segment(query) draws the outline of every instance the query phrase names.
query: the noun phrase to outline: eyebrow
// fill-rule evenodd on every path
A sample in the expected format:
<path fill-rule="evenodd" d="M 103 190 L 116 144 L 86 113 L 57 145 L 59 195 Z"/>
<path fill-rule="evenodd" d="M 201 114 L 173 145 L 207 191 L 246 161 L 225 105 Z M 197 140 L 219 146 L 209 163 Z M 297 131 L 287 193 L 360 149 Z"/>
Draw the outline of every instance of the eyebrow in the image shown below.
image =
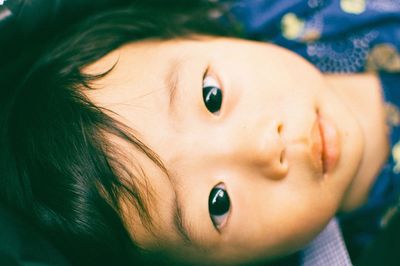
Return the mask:
<path fill-rule="evenodd" d="M 175 199 L 173 213 L 173 223 L 176 230 L 176 231 L 182 239 L 186 245 L 193 245 L 194 242 L 192 240 L 188 232 L 187 228 L 187 224 L 184 219 L 185 216 L 184 216 L 182 212 L 182 208 L 178 199 L 175 189 L 174 188 L 175 195 Z"/>
<path fill-rule="evenodd" d="M 181 67 L 183 60 L 180 58 L 176 58 L 169 64 L 167 72 L 165 76 L 164 83 L 169 93 L 169 113 L 174 113 L 176 110 L 176 101 L 178 89 L 179 81 L 179 71 Z"/>

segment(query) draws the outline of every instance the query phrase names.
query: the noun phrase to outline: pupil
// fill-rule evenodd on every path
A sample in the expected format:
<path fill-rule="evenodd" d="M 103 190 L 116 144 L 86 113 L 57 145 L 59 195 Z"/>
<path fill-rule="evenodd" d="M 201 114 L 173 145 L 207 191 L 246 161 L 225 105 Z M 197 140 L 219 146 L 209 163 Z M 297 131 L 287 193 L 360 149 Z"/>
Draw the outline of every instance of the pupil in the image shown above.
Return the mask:
<path fill-rule="evenodd" d="M 203 89 L 203 96 L 207 109 L 212 113 L 218 112 L 221 106 L 222 98 L 222 93 L 220 89 L 216 87 L 208 86 Z"/>
<path fill-rule="evenodd" d="M 210 194 L 209 205 L 209 211 L 211 215 L 222 215 L 226 213 L 229 210 L 230 206 L 230 202 L 229 197 L 227 193 L 224 189 L 218 188 L 213 188 Z"/>

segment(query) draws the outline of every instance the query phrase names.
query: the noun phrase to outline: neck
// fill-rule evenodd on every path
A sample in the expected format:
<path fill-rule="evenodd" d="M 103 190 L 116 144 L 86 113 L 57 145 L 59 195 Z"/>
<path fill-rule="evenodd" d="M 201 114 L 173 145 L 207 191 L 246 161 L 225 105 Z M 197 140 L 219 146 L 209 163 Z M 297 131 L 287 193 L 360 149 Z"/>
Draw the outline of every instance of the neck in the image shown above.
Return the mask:
<path fill-rule="evenodd" d="M 342 99 L 353 113 L 360 124 L 365 139 L 364 154 L 358 172 L 349 188 L 343 201 L 340 211 L 347 212 L 355 209 L 363 204 L 367 200 L 369 191 L 387 158 L 389 149 L 388 136 L 388 130 L 386 124 L 386 119 L 381 87 L 377 76 L 373 74 L 353 74 L 349 75 L 325 75 L 327 81 Z"/>

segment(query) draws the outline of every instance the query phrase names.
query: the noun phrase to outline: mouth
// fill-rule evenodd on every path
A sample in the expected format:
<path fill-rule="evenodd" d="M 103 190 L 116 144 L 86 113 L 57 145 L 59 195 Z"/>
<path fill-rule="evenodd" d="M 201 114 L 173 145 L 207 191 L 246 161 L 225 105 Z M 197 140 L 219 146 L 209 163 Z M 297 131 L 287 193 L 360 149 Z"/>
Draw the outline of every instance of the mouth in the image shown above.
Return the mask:
<path fill-rule="evenodd" d="M 314 130 L 317 132 L 313 132 L 314 136 L 313 153 L 315 158 L 318 162 L 322 169 L 323 174 L 331 173 L 334 169 L 337 164 L 340 154 L 339 137 L 337 128 L 333 121 L 325 117 L 318 112 L 317 113 L 317 118 L 315 124 L 316 129 Z"/>
<path fill-rule="evenodd" d="M 311 152 L 313 159 L 314 164 L 322 173 L 324 175 L 332 172 L 336 165 L 338 161 L 340 153 L 339 138 L 338 132 L 336 127 L 333 121 L 329 119 L 317 112 L 317 116 L 314 123 L 311 133 Z"/>
<path fill-rule="evenodd" d="M 313 125 L 311 132 L 311 149 L 312 161 L 315 167 L 318 171 L 324 172 L 324 163 L 323 156 L 324 158 L 323 151 L 323 143 L 319 118 L 318 114 L 317 113 L 317 117 Z"/>

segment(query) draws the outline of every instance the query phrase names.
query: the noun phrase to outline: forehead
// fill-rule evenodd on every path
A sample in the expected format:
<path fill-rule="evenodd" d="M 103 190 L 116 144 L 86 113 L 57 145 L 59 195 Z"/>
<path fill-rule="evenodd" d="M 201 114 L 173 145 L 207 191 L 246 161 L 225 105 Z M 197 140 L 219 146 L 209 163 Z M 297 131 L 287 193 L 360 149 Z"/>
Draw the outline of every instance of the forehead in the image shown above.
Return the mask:
<path fill-rule="evenodd" d="M 99 106 L 111 112 L 107 113 L 134 130 L 134 134 L 150 148 L 158 153 L 161 146 L 169 145 L 166 141 L 175 130 L 170 122 L 171 95 L 174 94 L 178 76 L 178 71 L 189 73 L 196 70 L 196 53 L 193 47 L 197 45 L 198 41 L 189 41 L 176 40 L 163 42 L 157 41 L 147 41 L 128 44 L 114 51 L 83 70 L 85 73 L 96 74 L 101 73 L 116 65 L 108 75 L 94 83 L 95 90 L 85 91 L 90 100 Z M 152 197 L 149 212 L 155 223 L 158 239 L 167 238 L 169 243 L 178 240 L 175 231 L 170 229 L 174 222 L 173 212 L 176 201 L 175 186 L 179 185 L 175 183 L 140 151 L 130 149 L 123 143 L 119 143 L 124 149 L 124 155 L 132 160 L 131 170 L 145 183 Z M 145 243 L 155 237 L 140 226 L 141 222 L 134 207 L 126 205 L 124 211 L 136 240 L 144 245 L 153 243 Z M 188 43 L 190 43 L 191 49 L 187 50 Z M 180 67 L 185 61 L 185 68 Z M 158 233 L 163 232 L 163 236 Z"/>
<path fill-rule="evenodd" d="M 125 123 L 136 129 L 145 136 L 150 136 L 152 132 L 156 131 L 160 116 L 168 114 L 170 96 L 175 94 L 175 89 L 177 85 L 179 75 L 185 72 L 190 73 L 196 65 L 193 61 L 196 60 L 198 41 L 185 41 L 181 40 L 161 41 L 148 40 L 140 42 L 130 43 L 110 53 L 98 61 L 82 70 L 90 74 L 97 74 L 102 73 L 114 66 L 113 70 L 103 78 L 95 82 L 95 86 L 97 90 L 85 92 L 94 103 L 107 108 L 119 114 L 119 118 L 129 118 Z M 147 132 L 145 131 L 151 124 L 151 132 Z M 154 110 L 157 110 L 157 117 L 154 116 Z M 185 68 L 180 67 L 185 62 Z M 157 118 L 157 122 L 153 121 Z"/>

